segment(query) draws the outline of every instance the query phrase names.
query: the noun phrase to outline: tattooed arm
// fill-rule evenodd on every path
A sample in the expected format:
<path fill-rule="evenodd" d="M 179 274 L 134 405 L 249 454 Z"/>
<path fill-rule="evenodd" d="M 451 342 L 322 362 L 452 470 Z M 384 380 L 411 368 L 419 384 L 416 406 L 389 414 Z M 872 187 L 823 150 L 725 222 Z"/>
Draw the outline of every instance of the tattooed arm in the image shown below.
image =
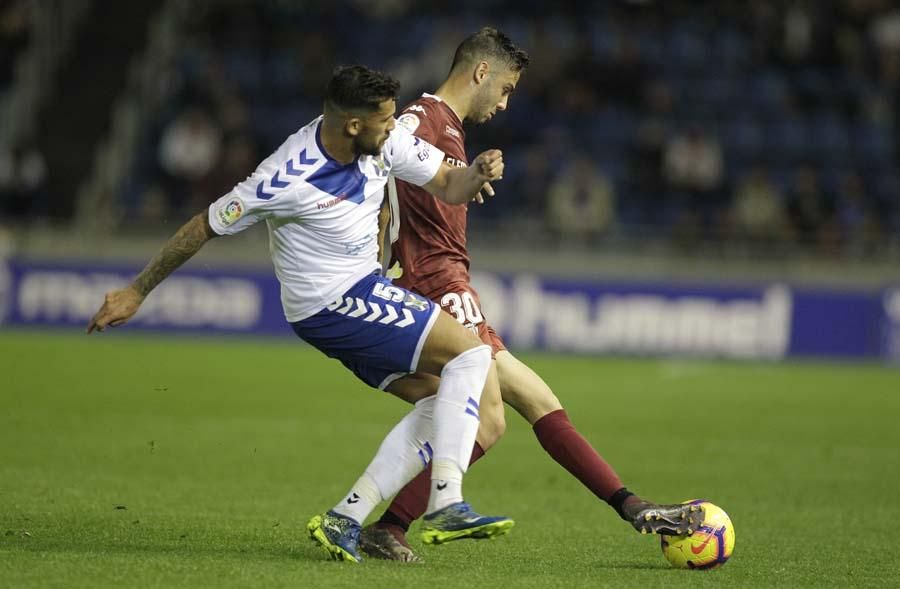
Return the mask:
<path fill-rule="evenodd" d="M 195 216 L 178 230 L 128 287 L 107 293 L 103 305 L 91 320 L 87 328 L 88 335 L 95 330 L 102 331 L 108 326 L 116 327 L 123 324 L 135 314 L 146 296 L 161 282 L 176 269 L 198 252 L 205 243 L 217 235 L 210 227 L 206 211 Z"/>

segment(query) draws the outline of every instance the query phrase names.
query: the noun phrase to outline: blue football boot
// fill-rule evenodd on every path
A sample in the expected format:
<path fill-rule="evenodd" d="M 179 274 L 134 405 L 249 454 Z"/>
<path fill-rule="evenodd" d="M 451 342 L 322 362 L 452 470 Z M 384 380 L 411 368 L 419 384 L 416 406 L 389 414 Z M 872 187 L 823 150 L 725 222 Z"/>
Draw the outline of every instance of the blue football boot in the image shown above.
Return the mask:
<path fill-rule="evenodd" d="M 469 504 L 465 502 L 458 502 L 445 507 L 423 518 L 423 529 L 421 535 L 422 541 L 426 544 L 440 544 L 461 539 L 487 539 L 506 534 L 516 524 L 512 519 L 505 517 L 497 517 L 483 516 L 473 511 Z"/>
<path fill-rule="evenodd" d="M 311 539 L 322 547 L 333 560 L 361 563 L 362 559 L 357 549 L 361 527 L 359 523 L 351 518 L 338 514 L 329 510 L 326 514 L 313 517 L 307 524 L 307 530 Z"/>

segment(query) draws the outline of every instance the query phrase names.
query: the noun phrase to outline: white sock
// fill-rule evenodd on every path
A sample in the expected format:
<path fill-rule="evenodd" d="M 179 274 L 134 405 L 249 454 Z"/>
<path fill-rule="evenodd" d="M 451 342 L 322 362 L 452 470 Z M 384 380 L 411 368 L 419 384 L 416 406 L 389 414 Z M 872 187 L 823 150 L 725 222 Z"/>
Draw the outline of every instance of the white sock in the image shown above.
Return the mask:
<path fill-rule="evenodd" d="M 431 513 L 456 502 L 462 501 L 462 478 L 468 466 L 479 425 L 479 402 L 486 380 L 491 361 L 491 349 L 486 345 L 471 349 L 459 355 L 444 366 L 434 408 L 434 454 L 431 479 L 432 483 L 427 512 Z"/>
<path fill-rule="evenodd" d="M 452 462 L 435 460 L 432 465 L 431 485 L 427 513 L 432 513 L 454 503 L 462 501 L 462 473 L 458 466 Z"/>
<path fill-rule="evenodd" d="M 375 456 L 363 475 L 339 504 L 334 507 L 333 511 L 352 518 L 361 524 L 381 501 L 391 497 L 426 467 L 432 456 L 432 419 L 436 397 L 432 396 L 417 402 L 415 406 L 391 431 L 384 439 Z"/>
<path fill-rule="evenodd" d="M 370 475 L 366 472 L 360 477 L 346 497 L 331 510 L 341 515 L 354 519 L 357 523 L 362 524 L 366 518 L 383 499 L 380 493 L 377 485 Z"/>

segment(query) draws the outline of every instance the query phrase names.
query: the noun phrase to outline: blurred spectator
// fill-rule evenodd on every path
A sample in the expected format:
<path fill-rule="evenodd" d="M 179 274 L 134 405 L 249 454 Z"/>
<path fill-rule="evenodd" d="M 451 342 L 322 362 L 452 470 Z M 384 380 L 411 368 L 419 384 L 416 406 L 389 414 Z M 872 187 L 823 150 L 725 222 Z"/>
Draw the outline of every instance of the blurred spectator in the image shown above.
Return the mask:
<path fill-rule="evenodd" d="M 527 214 L 535 218 L 539 217 L 543 212 L 546 204 L 549 184 L 550 183 L 552 156 L 541 144 L 536 144 L 528 149 L 524 157 L 523 169 L 514 180 L 518 188 L 515 193 L 521 195 L 522 207 Z"/>
<path fill-rule="evenodd" d="M 426 45 L 393 61 L 387 69 L 401 83 L 401 90 L 411 100 L 423 91 L 431 92 L 443 82 L 450 70 L 454 53 L 465 33 L 461 23 L 454 19 L 446 19 L 436 25 Z"/>
<path fill-rule="evenodd" d="M 833 206 L 821 189 L 819 176 L 811 166 L 803 166 L 795 171 L 792 185 L 789 196 L 788 213 L 793 235 L 800 245 L 817 247 L 824 253 L 834 253 L 839 237 L 835 223 Z"/>
<path fill-rule="evenodd" d="M 533 63 L 513 94 L 511 108 L 488 129 L 468 128 L 471 153 L 500 146 L 508 155 L 509 189 L 519 203 L 514 212 L 495 207 L 474 207 L 471 214 L 480 230 L 540 228 L 581 236 L 614 222 L 624 237 L 670 236 L 683 245 L 736 236 L 755 244 L 795 238 L 825 251 L 858 247 L 871 236 L 884 247 L 897 239 L 900 199 L 886 196 L 886 181 L 900 163 L 900 13 L 891 0 L 838 0 L 834 2 L 763 0 L 746 3 L 550 3 L 492 0 L 480 7 L 445 2 L 416 4 L 409 0 L 326 2 L 231 2 L 212 0 L 206 10 L 193 13 L 183 51 L 174 58 L 171 95 L 159 112 L 177 113 L 187 105 L 206 105 L 197 129 L 185 122 L 196 115 L 179 116 L 164 133 L 145 131 L 135 178 L 123 191 L 123 200 L 147 218 L 165 216 L 170 208 L 201 206 L 246 176 L 257 161 L 318 110 L 321 91 L 335 65 L 361 61 L 402 78 L 401 103 L 434 86 L 447 71 L 451 53 L 462 33 L 486 24 L 497 25 L 531 53 Z M 607 164 L 607 176 L 575 189 L 575 163 L 554 179 L 561 163 L 583 158 Z M 815 170 L 832 170 L 837 164 L 860 172 L 862 191 L 849 179 L 820 184 Z M 800 162 L 808 164 L 781 193 L 772 178 Z M 331 32 L 350 17 L 359 32 L 339 40 Z M 157 124 L 171 115 L 155 113 Z M 753 168 L 761 160 L 768 169 Z"/>
<path fill-rule="evenodd" d="M 660 212 L 659 209 L 665 193 L 663 170 L 664 152 L 668 130 L 668 124 L 674 104 L 671 90 L 668 85 L 661 81 L 648 85 L 645 91 L 645 99 L 647 112 L 646 117 L 638 125 L 629 155 L 628 165 L 629 171 L 629 188 L 634 193 L 626 205 L 636 202 L 642 211 L 631 216 L 642 222 L 655 220 Z"/>
<path fill-rule="evenodd" d="M 46 186 L 47 176 L 47 165 L 42 153 L 32 143 L 27 143 L 11 150 L 0 145 L 0 215 L 18 218 L 22 218 L 39 212 L 40 204 Z"/>
<path fill-rule="evenodd" d="M 591 158 L 585 155 L 577 155 L 552 183 L 549 188 L 547 208 L 548 224 L 555 233 L 565 239 L 581 240 L 598 236 L 608 231 L 615 220 L 615 195 L 611 182 L 595 165 Z"/>
<path fill-rule="evenodd" d="M 602 79 L 603 73 L 598 71 L 603 65 L 596 60 L 587 34 L 582 32 L 578 36 L 571 52 L 566 55 L 550 84 L 548 91 L 549 108 L 561 113 L 582 113 L 591 114 L 602 105 L 601 99 L 605 99 L 600 88 L 606 84 Z"/>
<path fill-rule="evenodd" d="M 630 105 L 636 105 L 642 96 L 650 74 L 649 68 L 642 58 L 636 39 L 624 32 L 617 35 L 613 52 L 608 61 L 597 63 L 592 67 L 581 72 L 582 76 L 589 76 L 598 92 L 600 100 L 609 100 Z"/>
<path fill-rule="evenodd" d="M 871 27 L 871 33 L 873 40 L 878 48 L 883 51 L 900 51 L 900 8 L 895 6 L 890 10 L 876 17 L 873 21 Z"/>
<path fill-rule="evenodd" d="M 25 0 L 11 0 L 13 1 L 0 3 L 0 91 L 12 83 L 17 54 L 28 44 L 30 37 L 30 28 L 31 8 L 30 3 Z"/>
<path fill-rule="evenodd" d="M 379 20 L 387 20 L 401 16 L 409 10 L 412 0 L 353 0 L 361 12 Z"/>
<path fill-rule="evenodd" d="M 221 147 L 221 132 L 207 112 L 200 107 L 189 107 L 173 120 L 163 132 L 159 147 L 158 159 L 163 175 L 164 187 L 168 194 L 170 206 L 176 211 L 188 207 L 188 201 L 217 163 Z"/>
<path fill-rule="evenodd" d="M 138 214 L 138 219 L 144 224 L 164 223 L 168 221 L 169 208 L 168 195 L 159 185 L 154 184 L 145 190 L 139 197 Z"/>
<path fill-rule="evenodd" d="M 559 74 L 559 65 L 567 59 L 569 54 L 565 43 L 566 39 L 559 39 L 550 23 L 544 19 L 535 19 L 528 39 L 522 41 L 522 46 L 527 48 L 532 60 L 526 74 L 521 79 L 517 89 L 517 93 L 526 92 L 533 96 L 546 108 L 549 103 L 553 85 Z"/>
<path fill-rule="evenodd" d="M 642 193 L 654 193 L 658 195 L 663 192 L 663 152 L 666 141 L 666 130 L 664 124 L 660 120 L 648 119 L 639 125 L 631 158 L 632 176 L 635 182 L 637 190 Z"/>
<path fill-rule="evenodd" d="M 202 193 L 196 194 L 195 198 L 199 199 L 192 204 L 192 209 L 201 208 L 208 205 L 214 200 L 229 191 L 237 184 L 253 173 L 259 161 L 259 157 L 254 142 L 247 135 L 238 135 L 229 139 L 225 144 L 220 161 L 215 167 L 204 183 Z"/>
<path fill-rule="evenodd" d="M 302 73 L 300 77 L 300 90 L 303 96 L 319 97 L 337 63 L 334 36 L 327 31 L 315 30 L 309 30 L 300 35 L 298 40 L 299 44 L 297 51 L 299 66 Z"/>
<path fill-rule="evenodd" d="M 670 187 L 700 196 L 707 196 L 720 188 L 723 177 L 723 165 L 721 148 L 718 140 L 694 126 L 690 128 L 684 133 L 673 136 L 665 147 L 663 166 L 665 177 Z"/>
<path fill-rule="evenodd" d="M 838 216 L 842 233 L 845 241 L 855 252 L 869 254 L 876 253 L 878 249 L 878 244 L 883 237 L 882 223 L 877 212 L 866 191 L 866 187 L 862 176 L 854 171 L 845 173 L 841 176 L 838 189 L 837 204 Z"/>
<path fill-rule="evenodd" d="M 780 192 L 771 180 L 766 169 L 761 166 L 756 166 L 737 184 L 730 212 L 730 220 L 736 235 L 742 238 L 758 244 L 769 244 L 776 241 L 783 241 L 786 236 L 786 216 Z"/>
<path fill-rule="evenodd" d="M 221 122 L 221 130 L 224 136 L 229 137 L 248 134 L 251 129 L 249 113 L 246 105 L 236 93 L 225 93 L 220 99 L 218 103 L 218 117 Z"/>
<path fill-rule="evenodd" d="M 16 175 L 16 163 L 11 149 L 2 143 L 0 143 L 0 215 L 5 216 L 10 215 L 15 206 L 17 200 L 16 191 L 17 182 Z"/>
<path fill-rule="evenodd" d="M 814 49 L 814 39 L 813 22 L 810 12 L 810 8 L 806 3 L 798 2 L 791 5 L 787 10 L 784 16 L 782 47 L 783 56 L 789 63 L 800 64 L 810 59 Z"/>

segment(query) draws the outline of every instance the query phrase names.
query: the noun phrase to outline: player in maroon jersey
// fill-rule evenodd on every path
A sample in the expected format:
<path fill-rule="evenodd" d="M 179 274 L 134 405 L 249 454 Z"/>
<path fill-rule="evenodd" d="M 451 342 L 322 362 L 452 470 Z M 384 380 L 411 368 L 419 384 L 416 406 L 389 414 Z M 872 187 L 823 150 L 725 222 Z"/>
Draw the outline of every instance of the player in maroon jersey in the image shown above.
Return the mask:
<path fill-rule="evenodd" d="M 640 532 L 682 535 L 698 528 L 704 515 L 691 506 L 652 504 L 629 492 L 611 467 L 575 429 L 552 390 L 534 371 L 510 354 L 481 312 L 478 296 L 470 284 L 466 234 L 467 205 L 447 205 L 420 188 L 401 181 L 389 184 L 386 206 L 390 206 L 391 256 L 388 274 L 399 285 L 434 300 L 493 349 L 495 359 L 482 397 L 481 428 L 470 460 L 476 461 L 502 434 L 505 427 L 502 403 L 493 401 L 499 396 L 530 422 L 541 445 L 560 464 Z M 425 94 L 405 108 L 397 121 L 418 137 L 442 149 L 449 164 L 466 167 L 463 121 L 485 123 L 505 108 L 530 58 L 505 35 L 493 28 L 485 28 L 463 40 L 456 52 L 448 78 L 433 95 Z M 371 556 L 404 561 L 420 560 L 410 549 L 405 536 L 411 522 L 424 513 L 430 489 L 430 478 L 427 470 L 407 485 L 396 497 L 379 521 L 363 529 L 359 547 Z M 393 382 L 387 389 L 404 398 L 403 391 L 437 390 L 438 378 L 416 373 Z M 486 184 L 483 190 L 492 195 L 493 189 Z M 381 217 L 387 222 L 386 208 Z"/>

